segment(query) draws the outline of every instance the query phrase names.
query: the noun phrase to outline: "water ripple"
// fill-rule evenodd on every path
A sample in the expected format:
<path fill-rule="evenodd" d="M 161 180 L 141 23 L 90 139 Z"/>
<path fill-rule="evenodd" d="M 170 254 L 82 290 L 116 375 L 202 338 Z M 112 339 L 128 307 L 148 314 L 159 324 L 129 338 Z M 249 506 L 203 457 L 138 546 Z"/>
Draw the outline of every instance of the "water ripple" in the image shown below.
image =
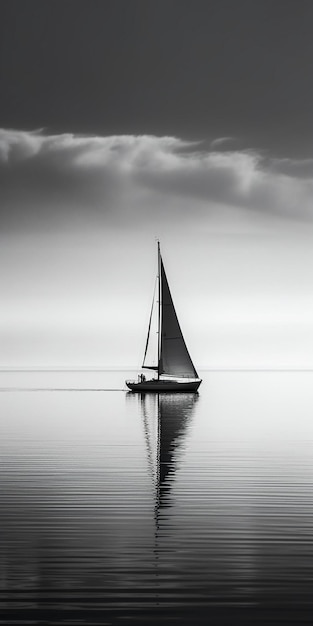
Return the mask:
<path fill-rule="evenodd" d="M 89 387 L 83 395 L 76 389 L 61 388 L 47 399 L 46 389 L 30 388 L 28 394 L 13 391 L 1 397 L 0 479 L 0 623 L 39 624 L 165 624 L 308 624 L 313 622 L 312 582 L 313 578 L 313 429 L 310 404 L 313 375 L 308 375 L 299 392 L 288 382 L 282 405 L 281 380 L 286 374 L 272 374 L 264 397 L 264 373 L 240 373 L 234 386 L 232 375 L 216 374 L 209 390 L 197 395 L 172 395 L 94 394 Z M 234 410 L 239 384 L 244 401 Z M 223 380 L 223 391 L 217 394 L 220 376 Z M 272 382 L 278 375 L 277 391 Z"/>

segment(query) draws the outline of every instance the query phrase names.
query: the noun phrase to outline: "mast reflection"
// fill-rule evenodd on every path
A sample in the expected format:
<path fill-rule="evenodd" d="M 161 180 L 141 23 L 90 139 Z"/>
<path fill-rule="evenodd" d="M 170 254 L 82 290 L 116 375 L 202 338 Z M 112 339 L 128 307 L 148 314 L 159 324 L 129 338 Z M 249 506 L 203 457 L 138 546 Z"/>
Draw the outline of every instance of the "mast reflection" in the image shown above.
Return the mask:
<path fill-rule="evenodd" d="M 179 464 L 184 441 L 193 415 L 195 405 L 199 397 L 197 393 L 175 394 L 140 394 L 140 401 L 148 459 L 149 468 L 155 491 L 155 503 L 157 513 L 162 509 L 171 506 L 171 490 Z"/>

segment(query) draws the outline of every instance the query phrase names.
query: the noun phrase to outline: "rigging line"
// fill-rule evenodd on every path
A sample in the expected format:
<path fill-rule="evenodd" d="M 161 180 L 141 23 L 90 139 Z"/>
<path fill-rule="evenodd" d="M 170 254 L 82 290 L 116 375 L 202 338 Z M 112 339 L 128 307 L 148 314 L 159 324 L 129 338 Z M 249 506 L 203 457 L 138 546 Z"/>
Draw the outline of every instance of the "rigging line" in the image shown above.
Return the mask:
<path fill-rule="evenodd" d="M 158 249 L 158 368 L 157 372 L 158 376 L 158 381 L 160 377 L 160 370 L 161 348 L 161 263 L 160 244 L 159 239 L 157 243 Z"/>
<path fill-rule="evenodd" d="M 149 343 L 151 326 L 153 312 L 155 300 L 156 283 L 157 277 L 155 280 L 153 296 L 151 309 L 149 321 L 147 337 L 145 349 L 144 356 L 142 363 L 144 365 Z"/>

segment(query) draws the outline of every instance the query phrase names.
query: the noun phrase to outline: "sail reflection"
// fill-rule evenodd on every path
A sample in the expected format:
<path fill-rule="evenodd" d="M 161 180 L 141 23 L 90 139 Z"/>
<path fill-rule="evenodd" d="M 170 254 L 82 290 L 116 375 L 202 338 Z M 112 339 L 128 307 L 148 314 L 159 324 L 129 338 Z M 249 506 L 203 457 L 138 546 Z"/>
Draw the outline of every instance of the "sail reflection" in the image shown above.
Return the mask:
<path fill-rule="evenodd" d="M 149 468 L 155 492 L 156 512 L 171 505 L 171 489 L 184 447 L 184 443 L 189 425 L 191 421 L 195 405 L 198 399 L 198 394 L 140 394 L 140 400 Z"/>

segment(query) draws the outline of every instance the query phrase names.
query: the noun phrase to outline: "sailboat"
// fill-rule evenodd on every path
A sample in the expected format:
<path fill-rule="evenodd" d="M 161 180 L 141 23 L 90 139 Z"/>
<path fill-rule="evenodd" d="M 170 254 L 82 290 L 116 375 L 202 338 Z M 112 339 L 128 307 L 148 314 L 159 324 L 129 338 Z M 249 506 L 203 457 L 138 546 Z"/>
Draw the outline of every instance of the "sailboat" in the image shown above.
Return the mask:
<path fill-rule="evenodd" d="M 156 289 L 154 295 L 149 322 L 148 331 L 142 368 L 156 371 L 157 377 L 147 380 L 144 375 L 140 374 L 137 381 L 125 381 L 128 388 L 135 392 L 171 392 L 196 392 L 202 382 L 198 375 L 187 348 L 177 317 L 168 283 L 160 250 L 160 244 L 158 241 L 157 246 L 158 259 L 157 296 L 156 301 Z M 157 304 L 157 357 L 155 362 L 149 361 L 149 348 L 152 338 L 152 319 Z"/>

